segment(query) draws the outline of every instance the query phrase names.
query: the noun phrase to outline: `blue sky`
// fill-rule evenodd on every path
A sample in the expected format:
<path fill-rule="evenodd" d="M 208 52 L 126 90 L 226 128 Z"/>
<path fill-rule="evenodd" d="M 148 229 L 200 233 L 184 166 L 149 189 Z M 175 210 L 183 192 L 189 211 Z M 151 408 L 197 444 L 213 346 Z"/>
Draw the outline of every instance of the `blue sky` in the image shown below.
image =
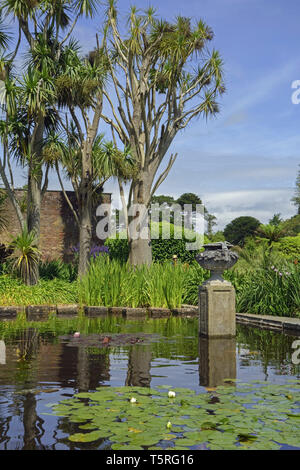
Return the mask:
<path fill-rule="evenodd" d="M 168 194 L 177 197 L 184 192 L 194 192 L 200 196 L 210 212 L 217 216 L 218 228 L 222 229 L 232 219 L 241 215 L 252 215 L 265 224 L 274 214 L 280 212 L 283 218 L 291 217 L 297 211 L 290 201 L 293 195 L 300 157 L 300 106 L 292 103 L 292 82 L 300 79 L 299 28 L 300 4 L 298 0 L 194 0 L 154 0 L 150 2 L 142 0 L 132 2 L 121 0 L 119 6 L 123 18 L 133 3 L 141 9 L 151 5 L 156 8 L 158 16 L 171 20 L 178 14 L 196 19 L 203 18 L 213 29 L 215 36 L 212 46 L 218 49 L 224 61 L 225 82 L 227 90 L 220 102 L 221 112 L 213 119 L 209 121 L 198 119 L 176 137 L 169 153 L 178 152 L 178 158 L 168 177 L 158 190 L 157 194 Z M 93 49 L 95 42 L 95 31 L 100 26 L 101 16 L 91 21 L 81 21 L 74 33 L 84 50 Z M 106 191 L 112 192 L 114 201 L 118 201 L 118 186 L 113 182 L 108 182 L 105 187 Z M 50 189 L 60 189 L 53 174 L 50 183 Z"/>

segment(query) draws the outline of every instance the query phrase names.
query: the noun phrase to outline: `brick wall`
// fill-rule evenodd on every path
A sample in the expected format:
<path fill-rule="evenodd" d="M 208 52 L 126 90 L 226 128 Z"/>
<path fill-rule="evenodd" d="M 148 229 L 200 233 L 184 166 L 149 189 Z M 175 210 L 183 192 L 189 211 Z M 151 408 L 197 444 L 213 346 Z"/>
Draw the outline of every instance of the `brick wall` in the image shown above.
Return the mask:
<path fill-rule="evenodd" d="M 63 194 L 61 191 L 47 191 L 44 196 L 41 208 L 41 226 L 40 249 L 42 253 L 42 258 L 50 260 L 60 258 L 67 262 L 72 256 L 72 248 L 79 244 L 79 235 L 77 225 L 71 210 L 67 203 Z M 20 231 L 19 224 L 14 210 L 9 200 L 7 198 L 5 209 L 8 225 L 6 229 L 0 233 L 0 243 L 7 244 L 11 239 L 11 235 L 16 236 Z M 102 192 L 95 204 L 95 210 L 92 212 L 95 214 L 97 206 L 101 203 L 111 203 L 111 194 Z M 102 246 L 103 242 L 96 237 L 96 218 L 93 222 L 93 243 Z M 67 195 L 76 208 L 76 202 L 75 193 L 71 191 L 67 191 Z M 17 190 L 17 196 L 20 200 L 26 196 L 23 190 Z"/>

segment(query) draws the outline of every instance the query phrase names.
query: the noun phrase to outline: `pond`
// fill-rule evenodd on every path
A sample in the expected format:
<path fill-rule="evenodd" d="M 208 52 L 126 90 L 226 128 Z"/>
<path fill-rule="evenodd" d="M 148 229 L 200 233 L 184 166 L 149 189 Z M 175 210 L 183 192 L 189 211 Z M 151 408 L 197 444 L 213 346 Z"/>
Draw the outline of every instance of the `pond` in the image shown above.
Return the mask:
<path fill-rule="evenodd" d="M 29 324 L 21 321 L 0 322 L 0 450 L 41 450 L 151 448 L 178 448 L 195 449 L 244 447 L 265 448 L 300 449 L 300 366 L 292 362 L 294 337 L 256 328 L 238 325 L 236 339 L 206 339 L 198 337 L 198 320 L 194 318 L 177 318 L 131 321 L 121 318 L 93 319 L 52 317 L 49 321 Z M 157 431 L 153 424 L 164 426 L 159 445 L 152 440 Z M 99 434 L 100 423 L 107 425 L 107 436 Z M 240 417 L 249 419 L 247 430 Z M 247 404 L 246 393 L 250 393 L 252 404 Z M 169 390 L 174 391 L 175 398 L 168 397 Z M 275 440 L 279 432 L 282 439 Z"/>

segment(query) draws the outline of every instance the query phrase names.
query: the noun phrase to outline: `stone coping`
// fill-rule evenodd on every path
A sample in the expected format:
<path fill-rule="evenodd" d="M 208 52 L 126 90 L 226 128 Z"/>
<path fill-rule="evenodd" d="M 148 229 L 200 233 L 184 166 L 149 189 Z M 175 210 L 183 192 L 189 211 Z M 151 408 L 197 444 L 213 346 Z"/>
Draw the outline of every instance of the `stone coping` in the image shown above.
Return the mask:
<path fill-rule="evenodd" d="M 300 335 L 300 318 L 279 316 L 254 314 L 246 313 L 236 313 L 236 318 L 237 322 L 241 323 L 255 326 L 268 329 L 279 331 L 290 334 Z"/>
<path fill-rule="evenodd" d="M 73 317 L 78 315 L 79 311 L 83 311 L 86 317 L 119 316 L 130 318 L 160 318 L 174 316 L 183 316 L 190 317 L 198 315 L 198 307 L 185 305 L 181 308 L 172 309 L 162 308 L 140 308 L 118 307 L 86 306 L 82 306 L 78 304 L 74 304 L 68 305 L 62 304 L 60 305 L 41 305 L 19 306 L 0 306 L 0 320 L 7 320 L 16 318 L 19 313 L 25 313 L 27 321 L 36 321 L 47 320 L 49 314 L 55 314 L 59 317 Z"/>

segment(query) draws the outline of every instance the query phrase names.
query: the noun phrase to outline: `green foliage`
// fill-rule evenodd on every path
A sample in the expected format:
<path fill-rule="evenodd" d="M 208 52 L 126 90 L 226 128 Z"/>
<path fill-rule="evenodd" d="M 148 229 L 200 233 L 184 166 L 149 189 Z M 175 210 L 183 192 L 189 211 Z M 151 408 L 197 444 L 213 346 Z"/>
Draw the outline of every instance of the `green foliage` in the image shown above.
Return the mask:
<path fill-rule="evenodd" d="M 274 247 L 278 252 L 283 254 L 292 260 L 298 260 L 300 263 L 300 234 L 297 236 L 289 237 L 285 237 L 281 239 L 278 243 L 274 243 Z"/>
<path fill-rule="evenodd" d="M 299 399 L 299 385 L 293 382 L 283 385 L 272 385 L 267 382 L 236 383 L 232 385 L 232 380 L 230 385 L 225 382 L 223 386 L 218 386 L 213 393 L 198 394 L 187 388 L 176 388 L 171 390 L 176 393 L 174 398 L 168 398 L 169 386 L 160 386 L 153 388 L 125 386 L 121 387 L 99 387 L 93 392 L 83 392 L 52 406 L 52 414 L 63 417 L 72 424 L 77 423 L 81 432 L 75 432 L 72 428 L 69 440 L 75 443 L 89 443 L 108 438 L 111 450 L 155 449 L 168 450 L 193 449 L 224 449 L 228 450 L 255 449 L 280 449 L 283 444 L 299 446 L 299 416 L 297 400 Z M 131 398 L 136 399 L 132 404 Z"/>
<path fill-rule="evenodd" d="M 81 304 L 93 305 L 135 307 L 158 307 L 173 308 L 180 307 L 182 303 L 188 303 L 196 300 L 199 283 L 203 282 L 205 275 L 204 270 L 195 263 L 192 267 L 183 265 L 179 262 L 175 267 L 171 262 L 153 263 L 150 267 L 144 266 L 134 267 L 128 264 L 102 257 L 99 257 L 91 262 L 89 271 L 81 280 L 79 286 L 79 296 Z"/>
<path fill-rule="evenodd" d="M 198 251 L 186 249 L 186 243 L 190 243 L 195 241 L 195 233 L 186 229 L 184 233 L 182 228 L 165 222 L 156 222 L 151 224 L 151 228 L 152 234 L 155 233 L 160 237 L 151 239 L 152 251 L 152 258 L 154 262 L 172 261 L 173 255 L 177 255 L 177 259 L 188 264 L 193 262 Z M 109 247 L 110 258 L 120 260 L 118 261 L 126 262 L 128 258 L 129 252 L 128 240 L 124 238 L 106 239 L 105 245 Z M 204 236 L 203 243 L 209 243 L 208 237 Z M 170 234 L 169 239 L 164 239 L 164 234 Z M 199 239 L 201 242 L 201 238 L 199 235 Z"/>
<path fill-rule="evenodd" d="M 293 217 L 284 221 L 283 224 L 286 230 L 286 234 L 289 236 L 295 236 L 299 234 L 300 234 L 300 215 L 297 215 Z"/>
<path fill-rule="evenodd" d="M 281 224 L 283 221 L 280 216 L 282 215 L 279 213 L 275 213 L 271 219 L 269 220 L 269 224 L 277 226 Z"/>
<path fill-rule="evenodd" d="M 0 275 L 0 305 L 22 305 L 28 305 L 69 304 L 74 304 L 78 302 L 78 288 L 76 282 L 70 283 L 66 281 L 55 279 L 48 281 L 41 279 L 38 284 L 32 286 L 24 285 L 21 280 L 12 277 L 7 275 Z"/>
<path fill-rule="evenodd" d="M 264 239 L 268 239 L 268 244 L 270 245 L 274 242 L 278 241 L 285 235 L 286 231 L 282 223 L 276 224 L 272 223 L 274 224 L 269 223 L 271 224 L 260 224 L 256 232 L 258 236 Z"/>
<path fill-rule="evenodd" d="M 30 285 L 35 284 L 37 280 L 37 275 L 38 271 L 37 268 L 39 261 L 40 252 L 39 252 L 35 234 L 34 232 L 29 232 L 26 226 L 25 226 L 20 234 L 11 241 L 10 248 L 12 251 L 13 267 L 16 271 L 25 284 Z"/>
<path fill-rule="evenodd" d="M 58 260 L 46 261 L 40 263 L 39 268 L 40 278 L 47 280 L 58 279 L 67 281 L 71 282 L 76 281 L 78 268 L 76 264 L 70 263 L 65 263 L 59 259 Z"/>
<path fill-rule="evenodd" d="M 260 224 L 258 220 L 253 217 L 247 216 L 242 216 L 237 218 L 232 221 L 225 227 L 224 232 L 225 239 L 235 245 L 243 246 L 247 237 L 253 236 L 255 232 Z"/>
<path fill-rule="evenodd" d="M 299 214 L 300 216 L 300 166 L 299 164 L 299 169 L 298 174 L 296 179 L 296 183 L 295 194 L 293 198 L 292 199 L 293 204 L 297 207 L 297 214 Z"/>
<path fill-rule="evenodd" d="M 212 242 L 225 241 L 225 237 L 223 232 L 222 231 L 218 231 L 216 232 L 210 236 L 210 241 Z"/>

